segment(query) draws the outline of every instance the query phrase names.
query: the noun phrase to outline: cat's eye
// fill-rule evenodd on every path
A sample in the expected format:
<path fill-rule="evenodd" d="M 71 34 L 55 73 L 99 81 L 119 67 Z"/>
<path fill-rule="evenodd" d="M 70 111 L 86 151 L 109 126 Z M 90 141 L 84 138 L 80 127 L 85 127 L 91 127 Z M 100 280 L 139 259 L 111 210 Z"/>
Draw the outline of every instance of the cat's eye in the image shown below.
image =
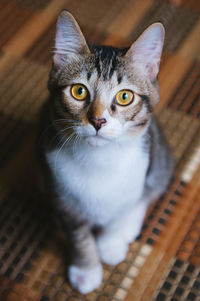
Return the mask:
<path fill-rule="evenodd" d="M 84 85 L 80 84 L 74 84 L 71 88 L 71 94 L 73 97 L 74 98 L 77 100 L 84 100 L 88 97 L 89 93 L 87 89 Z"/>
<path fill-rule="evenodd" d="M 129 105 L 134 99 L 134 93 L 132 91 L 128 90 L 122 90 L 120 91 L 119 91 L 116 95 L 114 100 L 116 104 L 123 106 Z"/>

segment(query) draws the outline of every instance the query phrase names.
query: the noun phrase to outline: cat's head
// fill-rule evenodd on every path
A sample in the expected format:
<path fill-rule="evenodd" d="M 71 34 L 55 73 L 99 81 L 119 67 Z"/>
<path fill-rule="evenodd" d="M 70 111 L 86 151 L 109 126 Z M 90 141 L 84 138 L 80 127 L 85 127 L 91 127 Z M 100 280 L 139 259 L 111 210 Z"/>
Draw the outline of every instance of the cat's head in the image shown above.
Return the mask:
<path fill-rule="evenodd" d="M 63 11 L 58 18 L 52 70 L 50 74 L 49 85 L 51 92 L 54 96 L 54 107 L 57 113 L 57 118 L 66 120 L 65 126 L 58 123 L 62 130 L 64 136 L 67 131 L 72 131 L 90 144 L 95 145 L 103 145 L 112 141 L 120 141 L 126 139 L 131 139 L 145 132 L 149 124 L 154 106 L 159 101 L 159 95 L 157 79 L 161 54 L 164 40 L 164 27 L 159 23 L 155 23 L 146 29 L 143 33 L 132 45 L 129 49 L 118 49 L 113 47 L 99 46 L 88 46 L 84 37 L 77 23 L 70 13 Z"/>

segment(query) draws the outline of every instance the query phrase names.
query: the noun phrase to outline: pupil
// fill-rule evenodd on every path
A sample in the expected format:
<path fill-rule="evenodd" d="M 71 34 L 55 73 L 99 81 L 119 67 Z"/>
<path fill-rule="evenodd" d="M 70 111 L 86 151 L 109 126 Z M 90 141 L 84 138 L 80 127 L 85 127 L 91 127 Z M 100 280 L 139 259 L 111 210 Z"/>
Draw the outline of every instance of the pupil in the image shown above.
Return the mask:
<path fill-rule="evenodd" d="M 83 92 L 83 89 L 84 88 L 80 87 L 78 89 L 78 93 L 80 96 Z"/>
<path fill-rule="evenodd" d="M 127 93 L 123 93 L 122 95 L 122 99 L 125 100 L 127 99 L 128 95 Z"/>

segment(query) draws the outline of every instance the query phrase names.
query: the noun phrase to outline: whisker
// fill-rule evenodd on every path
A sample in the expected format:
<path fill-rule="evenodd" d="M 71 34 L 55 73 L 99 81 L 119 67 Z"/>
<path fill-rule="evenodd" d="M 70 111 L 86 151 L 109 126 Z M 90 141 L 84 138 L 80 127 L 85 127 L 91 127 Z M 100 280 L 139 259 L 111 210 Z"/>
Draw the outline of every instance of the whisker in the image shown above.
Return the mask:
<path fill-rule="evenodd" d="M 50 144 L 51 145 L 56 138 L 60 136 L 60 134 L 58 131 L 57 134 L 51 139 Z M 63 136 L 59 138 L 61 139 L 60 140 L 57 145 L 59 145 L 59 142 L 60 144 L 65 137 Z"/>
<path fill-rule="evenodd" d="M 74 129 L 74 126 L 70 126 L 63 129 L 59 130 L 58 130 L 57 134 L 52 138 L 54 139 L 51 139 L 50 143 L 51 143 L 58 137 L 59 137 L 60 134 L 61 138 L 61 143 L 64 137 L 65 138 L 63 135 L 63 132 L 67 131 L 69 129 Z"/>
<path fill-rule="evenodd" d="M 59 130 L 59 132 L 63 132 L 68 130 L 69 129 L 74 129 L 74 126 L 71 126 L 67 127 L 61 130 Z"/>
<path fill-rule="evenodd" d="M 73 128 L 75 126 L 79 125 L 80 123 L 74 120 L 70 119 L 66 119 L 62 118 L 64 119 L 57 119 L 53 121 L 50 125 L 49 124 L 40 135 L 38 141 L 39 145 L 40 144 L 43 137 L 47 132 L 50 128 L 54 126 L 54 124 L 59 123 L 74 123 L 74 125 L 70 127 L 67 128 Z M 51 144 L 55 138 L 59 136 L 59 133 L 63 132 L 68 129 L 66 128 L 62 130 L 59 130 L 59 131 L 53 138 L 50 142 Z"/>
<path fill-rule="evenodd" d="M 67 119 L 66 118 L 62 119 L 57 119 L 52 122 L 55 123 L 66 123 L 79 124 L 79 122 L 75 120 L 71 119 Z"/>
<path fill-rule="evenodd" d="M 75 155 L 76 148 L 78 144 L 79 140 L 80 142 L 80 137 L 77 133 L 76 135 L 73 146 L 73 155 Z"/>
<path fill-rule="evenodd" d="M 41 133 L 39 137 L 38 141 L 39 145 L 43 137 L 49 129 L 49 128 L 53 126 L 53 124 L 50 124 L 47 128 L 46 127 L 42 133 Z"/>
<path fill-rule="evenodd" d="M 72 139 L 74 135 L 77 135 L 73 132 L 64 142 L 60 148 L 57 152 L 56 155 L 54 169 L 55 167 L 55 172 L 56 174 L 57 166 L 57 161 L 60 153 L 64 146 L 69 143 Z"/>

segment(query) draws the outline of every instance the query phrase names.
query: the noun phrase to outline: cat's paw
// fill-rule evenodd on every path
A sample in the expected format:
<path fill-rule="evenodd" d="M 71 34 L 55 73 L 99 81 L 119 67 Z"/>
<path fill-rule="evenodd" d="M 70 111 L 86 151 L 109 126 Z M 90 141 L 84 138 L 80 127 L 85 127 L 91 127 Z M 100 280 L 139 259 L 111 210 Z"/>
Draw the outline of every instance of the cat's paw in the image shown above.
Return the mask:
<path fill-rule="evenodd" d="M 128 251 L 128 244 L 119 238 L 121 237 L 114 237 L 101 235 L 97 240 L 97 246 L 99 253 L 100 258 L 104 263 L 112 265 L 116 265 L 125 260 L 127 251 Z"/>
<path fill-rule="evenodd" d="M 101 264 L 98 264 L 98 265 L 92 268 L 88 269 L 81 267 L 75 266 L 73 265 L 69 267 L 68 272 L 68 276 L 71 284 L 73 288 L 77 289 L 80 293 L 85 294 L 86 294 L 96 289 L 101 284 L 102 278 L 102 268 Z"/>
<path fill-rule="evenodd" d="M 129 244 L 135 241 L 135 240 L 138 236 L 140 233 L 140 228 L 138 227 L 134 228 L 132 227 L 128 227 L 124 229 L 123 233 L 121 233 L 121 238 L 122 236 L 123 240 L 127 242 L 127 244 Z"/>

